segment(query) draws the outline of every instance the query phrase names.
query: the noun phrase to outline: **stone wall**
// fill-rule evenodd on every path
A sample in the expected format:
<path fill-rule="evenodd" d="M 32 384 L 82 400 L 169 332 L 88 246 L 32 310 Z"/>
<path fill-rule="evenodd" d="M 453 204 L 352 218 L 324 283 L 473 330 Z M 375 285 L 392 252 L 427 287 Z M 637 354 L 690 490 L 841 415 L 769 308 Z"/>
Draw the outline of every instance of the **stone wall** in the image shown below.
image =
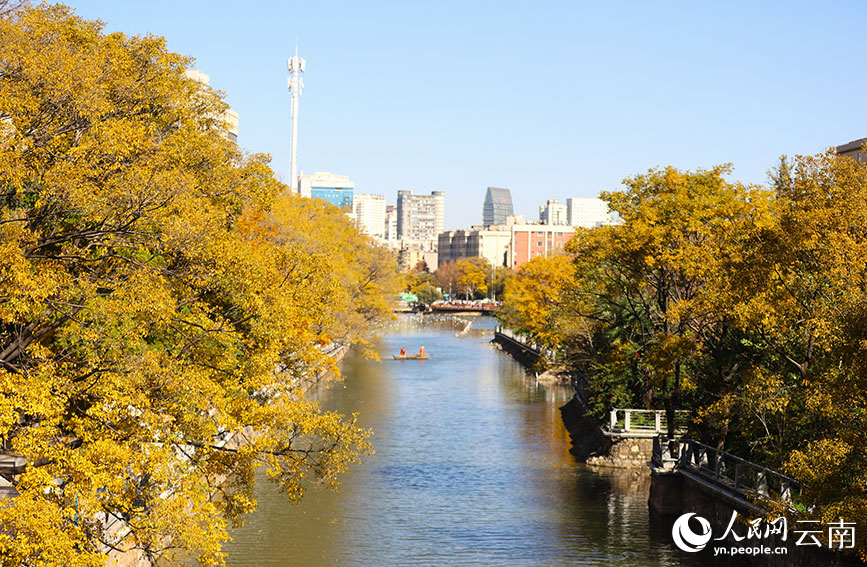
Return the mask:
<path fill-rule="evenodd" d="M 572 442 L 570 452 L 580 460 L 592 465 L 619 468 L 645 468 L 652 456 L 653 438 L 633 438 L 611 437 L 605 435 L 598 422 L 584 407 L 576 397 L 560 408 L 562 418 Z"/>
<path fill-rule="evenodd" d="M 653 442 L 652 438 L 628 438 L 612 437 L 608 453 L 590 457 L 586 460 L 587 464 L 624 468 L 645 468 L 652 456 Z"/>

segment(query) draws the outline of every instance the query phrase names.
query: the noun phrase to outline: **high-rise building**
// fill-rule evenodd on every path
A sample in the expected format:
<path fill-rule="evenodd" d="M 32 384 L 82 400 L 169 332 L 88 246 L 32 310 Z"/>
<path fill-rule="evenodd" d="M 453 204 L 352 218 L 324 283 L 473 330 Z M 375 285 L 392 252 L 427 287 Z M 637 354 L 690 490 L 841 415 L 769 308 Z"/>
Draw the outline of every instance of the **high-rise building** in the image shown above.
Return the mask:
<path fill-rule="evenodd" d="M 548 200 L 545 205 L 539 207 L 539 219 L 542 224 L 551 225 L 567 225 L 567 206 L 559 204 L 557 200 Z"/>
<path fill-rule="evenodd" d="M 384 224 L 384 238 L 389 241 L 398 241 L 397 220 L 397 210 L 396 205 L 386 205 Z"/>
<path fill-rule="evenodd" d="M 483 226 L 500 225 L 504 225 L 508 216 L 513 214 L 513 207 L 510 190 L 505 188 L 488 187 L 485 198 L 483 208 Z"/>
<path fill-rule="evenodd" d="M 569 198 L 566 205 L 567 211 L 567 225 L 574 227 L 593 228 L 599 226 L 611 224 L 612 220 L 608 205 L 605 201 L 597 198 Z"/>
<path fill-rule="evenodd" d="M 342 210 L 353 211 L 353 201 L 354 183 L 350 181 L 349 176 L 337 175 L 326 172 L 318 172 L 313 174 L 306 175 L 302 173 L 299 177 L 299 193 L 303 196 L 322 199 L 329 202 Z"/>
<path fill-rule="evenodd" d="M 386 201 L 385 197 L 381 195 L 363 194 L 354 195 L 354 203 L 353 208 L 356 218 L 355 220 L 357 228 L 364 234 L 377 238 L 385 238 L 386 218 Z"/>
<path fill-rule="evenodd" d="M 397 198 L 397 230 L 399 239 L 414 242 L 426 242 L 436 244 L 438 234 L 444 230 L 444 191 L 434 191 L 429 195 L 413 195 L 411 190 L 399 190 Z"/>
<path fill-rule="evenodd" d="M 231 108 L 227 108 L 220 117 L 225 124 L 225 128 L 222 129 L 222 133 L 234 142 L 237 142 L 239 127 L 239 114 Z M 209 75 L 197 69 L 187 69 L 185 72 L 186 77 L 198 83 L 204 87 L 210 88 L 210 79 Z"/>

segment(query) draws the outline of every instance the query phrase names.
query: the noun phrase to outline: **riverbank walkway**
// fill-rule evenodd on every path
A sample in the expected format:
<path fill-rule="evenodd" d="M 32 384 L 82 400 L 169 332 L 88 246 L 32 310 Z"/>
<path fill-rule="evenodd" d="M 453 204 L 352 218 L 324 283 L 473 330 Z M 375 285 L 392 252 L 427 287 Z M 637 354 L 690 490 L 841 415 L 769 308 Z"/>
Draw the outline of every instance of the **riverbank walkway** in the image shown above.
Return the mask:
<path fill-rule="evenodd" d="M 555 364 L 562 361 L 562 355 L 555 349 L 546 348 L 538 343 L 530 337 L 499 325 L 495 330 L 494 342 L 506 343 L 518 349 L 536 360 L 543 360 L 547 363 L 551 364 Z"/>
<path fill-rule="evenodd" d="M 690 439 L 671 440 L 663 433 L 654 438 L 653 453 L 650 464 L 653 472 L 667 474 L 675 473 L 686 477 L 712 491 L 725 500 L 735 498 L 742 507 L 758 511 L 757 502 L 764 501 L 780 501 L 792 507 L 800 493 L 800 485 L 795 479 L 761 465 L 751 462 L 727 452 Z"/>

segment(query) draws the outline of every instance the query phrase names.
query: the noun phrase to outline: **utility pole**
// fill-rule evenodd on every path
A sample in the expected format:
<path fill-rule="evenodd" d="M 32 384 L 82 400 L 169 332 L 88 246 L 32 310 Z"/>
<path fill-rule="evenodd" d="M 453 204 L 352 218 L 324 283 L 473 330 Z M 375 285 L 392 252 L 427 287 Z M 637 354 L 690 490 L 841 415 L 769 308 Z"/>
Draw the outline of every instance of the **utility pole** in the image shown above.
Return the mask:
<path fill-rule="evenodd" d="M 287 81 L 289 90 L 291 97 L 291 153 L 290 184 L 293 192 L 298 193 L 298 188 L 297 148 L 298 144 L 298 117 L 299 97 L 302 91 L 304 85 L 301 77 L 305 69 L 306 63 L 304 59 L 298 56 L 298 49 L 296 43 L 296 49 L 295 56 L 287 60 L 287 65 L 290 75 Z"/>
<path fill-rule="evenodd" d="M 494 260 L 491 260 L 491 284 L 490 288 L 491 294 L 491 302 L 496 301 L 494 288 L 495 274 L 495 265 Z"/>

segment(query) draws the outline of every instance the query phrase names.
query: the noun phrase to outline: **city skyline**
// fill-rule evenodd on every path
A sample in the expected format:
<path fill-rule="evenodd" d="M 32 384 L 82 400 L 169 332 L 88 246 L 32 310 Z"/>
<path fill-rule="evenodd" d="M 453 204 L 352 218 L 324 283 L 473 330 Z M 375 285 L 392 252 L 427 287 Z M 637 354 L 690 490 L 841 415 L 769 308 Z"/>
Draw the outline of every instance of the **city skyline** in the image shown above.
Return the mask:
<path fill-rule="evenodd" d="M 516 212 L 528 213 L 539 207 L 539 194 L 563 202 L 569 197 L 596 197 L 601 190 L 618 190 L 622 179 L 661 165 L 693 170 L 731 161 L 735 168 L 732 179 L 761 184 L 780 154 L 813 153 L 863 137 L 867 113 L 858 97 L 865 87 L 864 75 L 856 72 L 859 32 L 867 6 L 855 2 L 827 5 L 781 3 L 701 6 L 686 3 L 616 6 L 546 3 L 529 10 L 519 5 L 440 3 L 436 5 L 373 4 L 297 5 L 259 4 L 236 10 L 234 5 L 197 2 L 139 5 L 78 1 L 69 3 L 81 17 L 106 21 L 106 31 L 166 36 L 168 49 L 197 58 L 193 66 L 210 75 L 212 87 L 227 92 L 227 102 L 240 114 L 239 143 L 247 151 L 272 153 L 272 167 L 290 183 L 290 101 L 286 88 L 286 59 L 293 55 L 297 38 L 300 56 L 308 61 L 300 122 L 299 168 L 306 172 L 331 171 L 353 178 L 359 192 L 393 196 L 400 189 L 447 191 L 446 227 L 475 225 L 487 186 L 510 187 Z"/>

